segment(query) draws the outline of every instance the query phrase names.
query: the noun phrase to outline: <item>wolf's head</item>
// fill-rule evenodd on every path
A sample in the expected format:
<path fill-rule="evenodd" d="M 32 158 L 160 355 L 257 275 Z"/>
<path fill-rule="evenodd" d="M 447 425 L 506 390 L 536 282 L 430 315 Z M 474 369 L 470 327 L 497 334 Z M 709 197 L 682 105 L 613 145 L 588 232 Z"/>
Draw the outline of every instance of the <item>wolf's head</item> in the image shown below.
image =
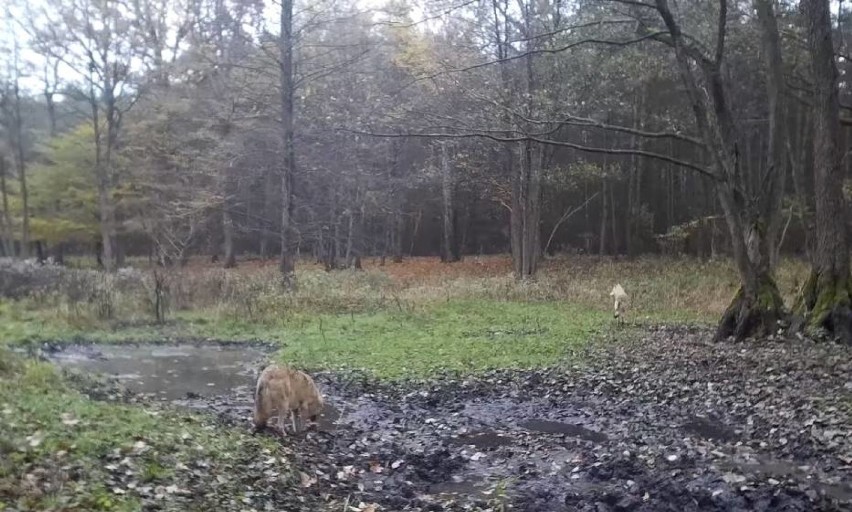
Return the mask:
<path fill-rule="evenodd" d="M 311 422 L 316 422 L 318 418 L 323 411 L 324 407 L 324 400 L 318 389 L 316 395 L 316 400 L 312 400 L 305 404 L 305 414 Z"/>

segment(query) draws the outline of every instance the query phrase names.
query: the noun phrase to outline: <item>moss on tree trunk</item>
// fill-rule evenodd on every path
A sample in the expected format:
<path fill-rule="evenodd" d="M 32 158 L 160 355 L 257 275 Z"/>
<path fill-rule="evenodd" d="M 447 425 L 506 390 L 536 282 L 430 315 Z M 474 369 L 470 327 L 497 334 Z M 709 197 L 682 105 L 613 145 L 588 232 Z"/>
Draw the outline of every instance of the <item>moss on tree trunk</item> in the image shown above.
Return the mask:
<path fill-rule="evenodd" d="M 758 337 L 767 336 L 775 333 L 781 321 L 786 317 L 786 313 L 781 295 L 773 278 L 765 274 L 757 279 L 756 291 L 747 293 L 744 287 L 740 288 L 723 315 L 716 332 L 715 340 L 722 340 L 731 337 L 738 341 L 751 337 Z"/>
<path fill-rule="evenodd" d="M 852 342 L 852 281 L 847 277 L 839 277 L 830 272 L 821 272 L 815 269 L 811 273 L 801 290 L 794 307 L 794 311 L 797 321 L 793 328 L 804 326 L 806 332 L 812 335 L 817 334 L 824 330 L 832 334 L 840 340 L 848 343 Z"/>

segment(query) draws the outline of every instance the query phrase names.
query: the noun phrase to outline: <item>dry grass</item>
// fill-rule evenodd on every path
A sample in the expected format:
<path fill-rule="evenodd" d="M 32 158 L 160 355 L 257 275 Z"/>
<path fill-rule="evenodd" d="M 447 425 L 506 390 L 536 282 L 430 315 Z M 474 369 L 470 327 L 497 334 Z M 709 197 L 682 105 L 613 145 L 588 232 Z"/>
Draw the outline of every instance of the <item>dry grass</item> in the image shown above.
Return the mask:
<path fill-rule="evenodd" d="M 695 259 L 648 257 L 631 260 L 583 256 L 562 257 L 544 261 L 536 279 L 528 282 L 517 282 L 511 274 L 511 259 L 507 256 L 467 257 L 462 263 L 442 264 L 437 258 L 411 258 L 400 264 L 379 265 L 377 261 L 370 261 L 365 266 L 366 272 L 380 272 L 391 278 L 394 293 L 405 301 L 416 302 L 458 299 L 475 299 L 533 301 L 562 301 L 608 311 L 611 307 L 608 293 L 616 283 L 622 284 L 630 297 L 631 312 L 636 319 L 713 321 L 721 314 L 737 290 L 737 276 L 732 264 L 725 260 L 703 262 Z M 779 287 L 786 300 L 791 303 L 794 295 L 807 273 L 807 264 L 794 260 L 785 260 L 778 272 Z"/>

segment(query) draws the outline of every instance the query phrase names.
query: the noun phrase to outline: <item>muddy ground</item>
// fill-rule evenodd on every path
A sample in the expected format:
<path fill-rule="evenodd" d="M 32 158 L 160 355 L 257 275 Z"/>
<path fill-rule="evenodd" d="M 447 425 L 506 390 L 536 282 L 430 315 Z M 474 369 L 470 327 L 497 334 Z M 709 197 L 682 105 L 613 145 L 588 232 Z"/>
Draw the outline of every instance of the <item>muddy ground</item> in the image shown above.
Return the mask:
<path fill-rule="evenodd" d="M 301 490 L 315 500 L 378 503 L 382 510 L 502 510 L 541 511 L 852 510 L 852 349 L 800 340 L 711 344 L 711 333 L 700 330 L 658 328 L 632 342 L 592 348 L 581 366 L 539 371 L 499 371 L 461 380 L 448 377 L 390 385 L 356 374 L 325 373 L 316 375 L 330 406 L 319 426 L 303 435 L 282 440 L 293 448 Z M 242 383 L 225 394 L 189 394 L 175 403 L 215 413 L 225 423 L 249 428 L 252 386 L 259 365 L 254 361 L 238 367 Z M 162 402 L 175 397 L 153 393 Z"/>

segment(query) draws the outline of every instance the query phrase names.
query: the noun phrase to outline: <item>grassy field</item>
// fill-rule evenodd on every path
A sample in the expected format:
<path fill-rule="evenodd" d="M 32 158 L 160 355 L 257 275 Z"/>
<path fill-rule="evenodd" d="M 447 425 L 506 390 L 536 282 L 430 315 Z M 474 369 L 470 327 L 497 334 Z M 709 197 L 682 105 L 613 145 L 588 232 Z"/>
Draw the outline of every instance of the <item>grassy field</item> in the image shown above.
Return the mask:
<path fill-rule="evenodd" d="M 242 341 L 257 340 L 281 344 L 283 359 L 310 368 L 360 367 L 384 376 L 423 375 L 441 369 L 464 371 L 500 367 L 547 366 L 576 351 L 601 332 L 613 329 L 608 292 L 615 283 L 622 283 L 630 296 L 628 321 L 639 324 L 670 323 L 710 323 L 717 319 L 736 290 L 736 278 L 729 262 L 647 258 L 630 261 L 580 256 L 546 261 L 536 280 L 522 283 L 513 279 L 507 257 L 470 257 L 451 266 L 430 258 L 416 258 L 383 266 L 368 260 L 365 271 L 326 272 L 308 264 L 297 270 L 298 289 L 284 293 L 278 285 L 275 264 L 247 261 L 229 272 L 197 261 L 169 276 L 169 313 L 164 323 L 153 323 L 147 295 L 116 286 L 80 302 L 56 293 L 0 302 L 0 340 L 13 344 L 48 341 L 106 342 L 205 339 Z M 806 274 L 806 266 L 787 260 L 778 272 L 781 290 L 789 301 Z"/>

